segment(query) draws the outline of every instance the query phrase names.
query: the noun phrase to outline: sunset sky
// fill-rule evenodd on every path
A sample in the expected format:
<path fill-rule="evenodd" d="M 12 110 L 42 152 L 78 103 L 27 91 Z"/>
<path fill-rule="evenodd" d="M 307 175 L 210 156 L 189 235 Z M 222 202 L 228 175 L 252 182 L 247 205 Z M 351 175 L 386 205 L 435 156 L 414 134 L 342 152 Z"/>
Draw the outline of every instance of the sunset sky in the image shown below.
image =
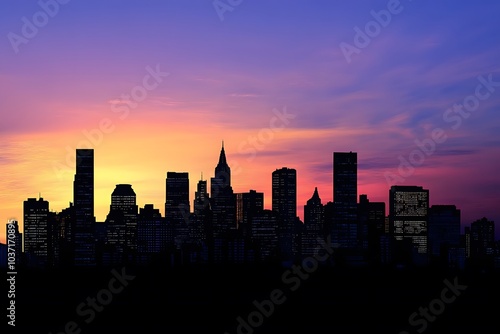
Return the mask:
<path fill-rule="evenodd" d="M 367 194 L 370 201 L 388 202 L 389 187 L 394 184 L 422 186 L 430 190 L 430 204 L 454 204 L 461 210 L 463 227 L 484 216 L 496 222 L 496 236 L 500 239 L 500 2 L 496 0 L 466 1 L 403 0 L 398 1 L 222 0 L 117 1 L 49 0 L 33 1 L 4 0 L 0 1 L 0 219 L 6 223 L 11 218 L 22 221 L 24 199 L 41 196 L 50 202 L 50 209 L 57 212 L 69 206 L 72 199 L 75 148 L 95 148 L 95 213 L 97 221 L 104 221 L 109 210 L 110 196 L 116 184 L 132 184 L 140 208 L 151 202 L 164 214 L 166 172 L 189 172 L 191 204 L 201 172 L 205 180 L 213 176 L 223 139 L 235 193 L 253 189 L 264 193 L 266 209 L 271 207 L 271 173 L 280 167 L 296 168 L 298 181 L 298 213 L 301 219 L 304 205 L 317 186 L 323 203 L 333 200 L 332 171 L 333 151 L 358 152 L 358 194 Z M 0 229 L 0 242 L 5 242 L 5 228 Z M 408 162 L 406 168 L 399 168 L 401 159 Z M 423 141 L 425 153 L 416 144 Z"/>

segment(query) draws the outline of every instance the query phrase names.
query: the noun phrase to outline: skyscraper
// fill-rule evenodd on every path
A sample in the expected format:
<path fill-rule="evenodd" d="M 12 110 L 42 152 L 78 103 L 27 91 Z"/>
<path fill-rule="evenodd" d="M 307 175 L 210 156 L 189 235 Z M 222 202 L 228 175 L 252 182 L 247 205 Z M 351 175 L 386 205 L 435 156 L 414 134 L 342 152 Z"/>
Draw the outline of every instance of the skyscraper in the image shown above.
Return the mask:
<path fill-rule="evenodd" d="M 140 264 L 148 264 L 155 255 L 165 252 L 167 246 L 166 231 L 166 224 L 160 213 L 160 210 L 154 208 L 153 204 L 147 204 L 139 210 L 138 220 L 137 235 L 138 253 L 137 262 Z"/>
<path fill-rule="evenodd" d="M 243 234 L 246 235 L 251 231 L 250 228 L 251 221 L 253 217 L 264 209 L 264 193 L 253 190 L 248 191 L 250 192 L 240 193 L 236 193 L 236 217 L 238 229 L 242 230 Z"/>
<path fill-rule="evenodd" d="M 111 262 L 122 261 L 134 261 L 137 250 L 137 222 L 138 208 L 136 204 L 136 194 L 130 184 L 117 184 L 111 196 L 111 202 L 110 211 L 106 221 L 107 227 L 106 238 L 106 242 L 112 254 L 111 258 L 114 258 Z"/>
<path fill-rule="evenodd" d="M 259 262 L 274 261 L 278 259 L 279 249 L 279 220 L 277 212 L 270 210 L 262 210 L 255 214 L 252 218 L 250 225 L 250 235 L 251 242 L 255 255 L 255 260 Z"/>
<path fill-rule="evenodd" d="M 338 244 L 340 248 L 346 248 L 355 249 L 359 247 L 358 238 L 357 205 L 357 152 L 334 152 L 333 157 L 333 191 L 334 213 L 332 229 L 332 242 Z"/>
<path fill-rule="evenodd" d="M 94 227 L 95 220 L 94 213 L 94 149 L 76 149 L 76 172 L 74 180 L 74 205 L 75 215 L 74 228 L 72 229 L 74 246 L 74 264 L 77 266 L 94 266 L 96 262 Z"/>
<path fill-rule="evenodd" d="M 73 233 L 72 229 L 74 228 L 75 224 L 75 215 L 74 204 L 70 202 L 68 207 L 63 210 L 57 214 L 58 218 L 59 228 L 59 237 L 60 261 L 63 266 L 71 266 L 74 260 L 74 253 Z"/>
<path fill-rule="evenodd" d="M 206 210 L 210 208 L 210 203 L 207 185 L 207 181 L 205 180 L 199 180 L 197 185 L 197 189 L 195 193 L 195 196 L 193 204 L 194 204 L 194 211 L 195 215 L 203 215 L 206 211 Z"/>
<path fill-rule="evenodd" d="M 482 261 L 492 256 L 493 256 L 495 248 L 495 225 L 493 221 L 489 220 L 485 217 L 474 221 L 470 226 L 470 256 L 475 259 Z"/>
<path fill-rule="evenodd" d="M 198 182 L 194 200 L 194 209 L 193 222 L 190 227 L 190 237 L 196 240 L 199 240 L 206 245 L 207 237 L 211 237 L 213 233 L 211 229 L 212 221 L 211 223 L 212 218 L 210 212 L 210 200 L 209 195 L 207 191 L 207 181 L 202 179 L 198 181 Z"/>
<path fill-rule="evenodd" d="M 389 193 L 389 207 L 390 231 L 396 241 L 408 241 L 414 248 L 418 254 L 427 255 L 428 251 L 428 219 L 429 197 L 429 190 L 419 186 L 392 186 Z M 424 261 L 426 261 L 426 256 L 419 256 Z"/>
<path fill-rule="evenodd" d="M 168 223 L 176 224 L 187 223 L 190 211 L 189 192 L 189 174 L 186 172 L 167 172 L 166 185 L 166 193 L 165 216 Z"/>
<path fill-rule="evenodd" d="M 272 174 L 272 211 L 276 212 L 279 216 L 279 239 L 281 255 L 285 261 L 291 261 L 294 255 L 295 231 L 295 225 L 297 214 L 297 179 L 296 170 L 290 168 L 285 167 L 275 170 Z"/>
<path fill-rule="evenodd" d="M 48 227 L 49 202 L 44 200 L 43 198 L 28 198 L 24 203 L 24 251 L 28 260 L 28 265 L 40 265 L 44 266 L 47 264 L 49 251 L 48 233 L 49 225 Z"/>
<path fill-rule="evenodd" d="M 304 207 L 304 223 L 301 240 L 301 250 L 302 256 L 314 256 L 319 243 L 318 238 L 324 239 L 324 208 L 319 195 L 317 187 L 316 187 L 311 198 L 309 199 Z"/>
<path fill-rule="evenodd" d="M 209 229 L 212 235 L 209 247 L 213 250 L 211 257 L 216 262 L 226 262 L 229 256 L 229 241 L 236 231 L 236 209 L 235 196 L 231 184 L 231 171 L 227 161 L 223 143 L 222 145 L 219 160 L 215 170 L 214 176 L 211 180 L 211 201 L 212 221 Z"/>
<path fill-rule="evenodd" d="M 136 195 L 131 185 L 129 184 L 120 184 L 115 187 L 111 197 L 111 210 L 119 210 L 123 212 L 123 214 L 125 225 L 125 239 L 128 252 L 133 253 L 136 251 L 137 245 L 137 221 L 138 207 L 136 203 Z"/>
<path fill-rule="evenodd" d="M 165 216 L 169 231 L 169 238 L 180 248 L 188 237 L 188 226 L 190 213 L 189 190 L 189 176 L 187 172 L 167 172 L 166 185 L 166 193 Z"/>
<path fill-rule="evenodd" d="M 382 260 L 383 251 L 382 243 L 384 239 L 383 236 L 386 234 L 385 229 L 386 211 L 384 202 L 370 202 L 366 194 L 361 194 L 359 197 L 358 212 L 358 238 L 360 241 L 360 245 L 365 255 L 366 260 L 372 263 L 380 263 Z"/>
<path fill-rule="evenodd" d="M 460 243 L 461 212 L 457 209 L 455 205 L 432 205 L 429 209 L 428 231 L 429 253 L 432 256 L 438 257 L 442 256 L 446 261 L 448 257 L 448 250 L 453 247 L 458 247 Z"/>
<path fill-rule="evenodd" d="M 236 229 L 235 195 L 231 186 L 231 173 L 230 168 L 227 162 L 223 144 L 222 146 L 218 163 L 215 169 L 214 177 L 211 180 L 211 205 L 213 217 L 213 231 L 215 236 L 226 235 L 229 230 Z"/>

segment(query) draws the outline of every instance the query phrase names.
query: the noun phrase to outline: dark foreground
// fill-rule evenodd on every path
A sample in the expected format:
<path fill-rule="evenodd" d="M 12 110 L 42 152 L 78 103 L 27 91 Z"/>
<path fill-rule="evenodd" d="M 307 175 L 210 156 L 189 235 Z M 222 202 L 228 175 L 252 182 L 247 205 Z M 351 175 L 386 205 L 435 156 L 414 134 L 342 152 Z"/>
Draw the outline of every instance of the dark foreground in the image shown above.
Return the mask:
<path fill-rule="evenodd" d="M 364 333 L 368 332 L 397 333 L 404 331 L 412 333 L 498 333 L 500 326 L 500 274 L 492 272 L 419 269 L 357 269 L 319 268 L 310 272 L 293 272 L 277 266 L 245 266 L 178 268 L 165 270 L 116 267 L 114 273 L 110 270 L 52 271 L 25 270 L 18 272 L 16 284 L 16 331 L 24 333 L 223 333 Z M 413 313 L 412 324 L 408 319 Z"/>

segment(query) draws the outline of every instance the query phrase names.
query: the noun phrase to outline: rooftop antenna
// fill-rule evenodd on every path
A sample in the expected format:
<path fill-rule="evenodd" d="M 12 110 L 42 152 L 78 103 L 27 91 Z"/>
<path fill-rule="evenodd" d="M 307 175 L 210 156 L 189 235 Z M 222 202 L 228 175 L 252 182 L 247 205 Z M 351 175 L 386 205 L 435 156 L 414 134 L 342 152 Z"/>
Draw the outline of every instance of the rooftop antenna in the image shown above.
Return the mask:
<path fill-rule="evenodd" d="M 201 181 L 203 181 L 203 172 L 201 172 Z"/>

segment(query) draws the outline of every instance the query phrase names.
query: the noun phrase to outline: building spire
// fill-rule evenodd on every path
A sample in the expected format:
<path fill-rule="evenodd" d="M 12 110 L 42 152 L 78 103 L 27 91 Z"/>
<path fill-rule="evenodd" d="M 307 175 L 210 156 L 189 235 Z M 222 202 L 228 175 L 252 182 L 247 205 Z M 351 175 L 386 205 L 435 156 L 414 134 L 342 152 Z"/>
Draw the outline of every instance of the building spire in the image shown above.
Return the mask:
<path fill-rule="evenodd" d="M 224 185 L 229 186 L 230 186 L 230 177 L 231 173 L 229 165 L 227 163 L 225 151 L 224 147 L 224 143 L 222 140 L 222 145 L 221 149 L 218 163 L 215 169 L 215 177 L 220 179 L 223 180 Z"/>
<path fill-rule="evenodd" d="M 224 147 L 224 141 L 222 141 L 222 146 L 220 154 L 219 161 L 218 165 L 221 166 L 227 166 L 227 162 Z"/>
<path fill-rule="evenodd" d="M 319 196 L 317 187 L 316 186 L 312 197 L 312 198 L 317 199 L 319 199 Z"/>
<path fill-rule="evenodd" d="M 313 205 L 316 204 L 321 204 L 321 199 L 320 199 L 317 187 L 316 186 L 314 192 L 312 196 L 307 202 L 307 204 Z"/>

